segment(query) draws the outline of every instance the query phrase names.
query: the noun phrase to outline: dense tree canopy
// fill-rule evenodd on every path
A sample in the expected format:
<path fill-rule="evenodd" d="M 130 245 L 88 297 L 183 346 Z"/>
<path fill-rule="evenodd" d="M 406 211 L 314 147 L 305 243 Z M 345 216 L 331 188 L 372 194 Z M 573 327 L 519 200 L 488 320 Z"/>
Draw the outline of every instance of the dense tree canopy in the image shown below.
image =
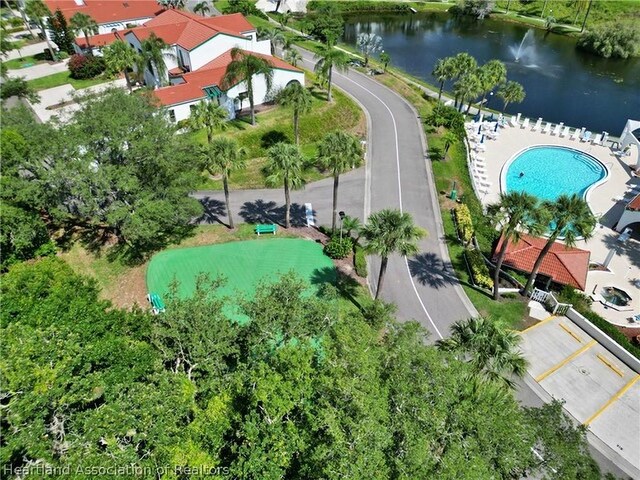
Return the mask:
<path fill-rule="evenodd" d="M 185 138 L 174 135 L 174 128 L 145 95 L 129 95 L 120 89 L 114 89 L 97 98 L 83 100 L 82 107 L 67 125 L 37 124 L 26 115 L 11 114 L 4 117 L 4 126 L 23 138 L 21 144 L 14 135 L 13 140 L 22 149 L 23 155 L 11 157 L 9 171 L 3 169 L 3 198 L 14 203 L 19 200 L 22 207 L 39 212 L 57 225 L 81 227 L 99 237 L 111 237 L 139 253 L 157 248 L 185 232 L 191 219 L 201 214 L 201 204 L 187 196 L 197 183 L 198 175 L 194 151 Z"/>
<path fill-rule="evenodd" d="M 158 467 L 169 469 L 166 478 L 178 478 L 174 468 L 200 468 L 236 478 L 253 479 L 519 478 L 542 467 L 530 448 L 535 445 L 553 469 L 564 472 L 562 478 L 587 478 L 598 470 L 586 453 L 583 430 L 576 430 L 560 411 L 522 411 L 509 391 L 490 381 L 473 381 L 473 366 L 424 343 L 425 332 L 415 323 L 398 324 L 378 301 L 362 311 L 337 299 L 334 288 L 324 289 L 320 296 L 308 296 L 307 285 L 292 274 L 258 288 L 255 296 L 237 301 L 248 321 L 241 324 L 224 317 L 224 299 L 213 296 L 221 280 L 200 279 L 194 297 L 184 300 L 167 298 L 167 313 L 157 316 L 117 310 L 99 300 L 94 282 L 76 275 L 61 261 L 54 258 L 13 266 L 2 282 L 0 369 L 3 404 L 1 459 L 4 468 L 41 465 L 85 471 L 92 466 L 147 469 L 147 477 L 155 476 Z"/>

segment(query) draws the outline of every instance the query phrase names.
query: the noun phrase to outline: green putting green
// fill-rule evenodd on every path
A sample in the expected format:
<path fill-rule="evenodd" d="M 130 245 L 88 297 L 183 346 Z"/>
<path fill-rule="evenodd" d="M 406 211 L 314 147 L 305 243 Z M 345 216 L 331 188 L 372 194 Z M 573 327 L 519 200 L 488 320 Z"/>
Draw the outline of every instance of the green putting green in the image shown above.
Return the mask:
<path fill-rule="evenodd" d="M 286 238 L 237 241 L 207 246 L 169 250 L 158 253 L 151 260 L 147 269 L 146 279 L 148 291 L 159 294 L 161 298 L 165 298 L 174 279 L 179 283 L 177 295 L 186 299 L 194 293 L 198 276 L 203 273 L 208 275 L 213 279 L 223 274 L 226 278 L 226 284 L 219 289 L 218 295 L 231 295 L 240 292 L 251 295 L 260 281 L 275 281 L 279 276 L 292 270 L 316 288 L 321 284 L 335 281 L 335 269 L 331 259 L 324 255 L 320 244 L 307 240 Z"/>

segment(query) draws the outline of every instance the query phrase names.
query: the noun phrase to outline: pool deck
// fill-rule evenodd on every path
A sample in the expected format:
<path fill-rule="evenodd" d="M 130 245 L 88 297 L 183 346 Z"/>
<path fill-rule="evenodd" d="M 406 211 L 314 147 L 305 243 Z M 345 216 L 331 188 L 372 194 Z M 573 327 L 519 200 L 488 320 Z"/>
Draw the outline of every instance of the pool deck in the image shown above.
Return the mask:
<path fill-rule="evenodd" d="M 627 202 L 633 197 L 625 193 L 631 187 L 640 187 L 640 178 L 633 176 L 631 169 L 638 161 L 638 152 L 632 149 L 632 156 L 618 157 L 608 141 L 608 146 L 600 146 L 577 140 L 532 130 L 535 120 L 526 128 L 508 126 L 499 128 L 496 139 L 485 138 L 483 151 L 474 149 L 475 143 L 471 142 L 470 167 L 476 156 L 485 164 L 483 178 L 471 176 L 476 183 L 476 192 L 484 206 L 498 201 L 501 190 L 502 173 L 505 166 L 514 155 L 528 147 L 539 145 L 563 146 L 579 150 L 596 158 L 607 168 L 609 175 L 607 180 L 588 191 L 587 200 L 592 211 L 600 221 L 590 241 L 578 241 L 576 247 L 591 251 L 590 262 L 603 263 L 611 249 L 616 248 L 616 253 L 609 265 L 609 271 L 589 271 L 585 293 L 595 296 L 592 309 L 611 322 L 621 326 L 637 328 L 640 335 L 640 323 L 630 323 L 629 318 L 633 315 L 640 313 L 640 287 L 636 286 L 636 282 L 640 282 L 640 234 L 637 230 L 633 236 L 623 244 L 616 241 L 620 234 L 613 229 Z M 631 304 L 626 310 L 620 311 L 607 307 L 598 301 L 600 292 L 604 286 L 615 286 L 627 292 L 632 298 Z M 473 128 L 469 123 L 467 132 L 477 131 L 477 127 Z"/>

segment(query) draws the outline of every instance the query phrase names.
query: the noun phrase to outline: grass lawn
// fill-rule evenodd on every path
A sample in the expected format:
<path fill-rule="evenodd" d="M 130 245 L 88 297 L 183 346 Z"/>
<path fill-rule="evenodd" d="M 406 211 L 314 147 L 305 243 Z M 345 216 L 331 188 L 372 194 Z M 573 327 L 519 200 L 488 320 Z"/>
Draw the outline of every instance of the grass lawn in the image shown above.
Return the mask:
<path fill-rule="evenodd" d="M 70 72 L 66 71 L 27 81 L 28 84 L 37 91 L 55 87 L 70 83 L 75 89 L 81 89 L 89 87 L 109 81 L 109 80 L 101 76 L 93 79 L 81 80 L 70 78 Z"/>
<path fill-rule="evenodd" d="M 19 69 L 47 62 L 41 57 L 44 55 L 40 55 L 34 56 L 28 56 L 10 60 L 3 62 L 5 66 L 9 69 Z"/>
<path fill-rule="evenodd" d="M 276 281 L 282 275 L 292 271 L 309 282 L 314 293 L 321 284 L 335 282 L 336 274 L 333 262 L 323 254 L 322 246 L 311 240 L 287 238 L 275 238 L 268 234 L 251 240 L 188 248 L 166 250 L 155 255 L 148 264 L 146 277 L 148 289 L 164 298 L 170 293 L 173 281 L 179 282 L 177 293 L 181 298 L 188 298 L 194 294 L 199 276 L 205 274 L 212 280 L 221 276 L 225 278 L 225 284 L 217 290 L 216 296 L 225 297 L 232 297 L 238 292 L 252 297 L 257 285 L 263 281 Z M 243 319 L 228 301 L 225 306 L 229 315 L 239 320 Z"/>
<path fill-rule="evenodd" d="M 276 106 L 257 115 L 257 125 L 252 127 L 245 119 L 231 121 L 226 130 L 218 134 L 234 138 L 248 153 L 247 168 L 232 175 L 230 184 L 232 188 L 265 188 L 265 177 L 263 169 L 267 161 L 266 156 L 268 148 L 275 143 L 282 141 L 293 143 L 294 139 L 293 134 L 292 109 Z M 364 114 L 358 106 L 344 94 L 335 90 L 333 103 L 326 102 L 326 93 L 314 87 L 312 91 L 314 97 L 311 112 L 300 117 L 300 146 L 305 157 L 311 161 L 315 157 L 318 143 L 325 134 L 332 130 L 348 131 L 360 137 L 365 135 L 366 123 Z M 202 189 L 222 189 L 221 179 L 212 179 L 208 176 L 203 176 Z M 307 181 L 315 181 L 328 175 L 313 168 L 308 168 L 305 177 Z M 202 130 L 194 134 L 199 143 L 206 143 L 206 133 Z M 307 85 L 311 85 L 314 77 L 307 75 Z"/>

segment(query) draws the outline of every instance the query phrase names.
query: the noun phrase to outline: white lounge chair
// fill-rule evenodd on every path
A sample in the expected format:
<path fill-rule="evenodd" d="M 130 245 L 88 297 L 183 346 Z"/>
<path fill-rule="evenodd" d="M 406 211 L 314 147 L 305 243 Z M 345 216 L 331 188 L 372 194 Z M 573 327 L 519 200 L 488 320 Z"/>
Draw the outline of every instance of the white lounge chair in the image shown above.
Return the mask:
<path fill-rule="evenodd" d="M 606 143 L 608 139 L 609 135 L 609 133 L 605 131 L 603 131 L 603 133 L 602 144 L 606 146 Z"/>
<path fill-rule="evenodd" d="M 526 129 L 529 125 L 529 118 L 525 118 L 525 119 L 522 124 L 521 128 L 524 129 Z"/>
<path fill-rule="evenodd" d="M 592 144 L 595 145 L 601 145 L 602 138 L 602 134 L 597 134 L 593 140 L 592 139 Z"/>
<path fill-rule="evenodd" d="M 484 180 L 481 180 L 478 182 L 481 186 L 486 187 L 491 187 L 492 185 L 492 183 L 488 181 Z"/>
<path fill-rule="evenodd" d="M 475 151 L 486 151 L 486 144 L 482 143 L 477 143 L 474 148 L 477 150 Z"/>
<path fill-rule="evenodd" d="M 538 131 L 536 130 L 540 129 L 542 122 L 542 118 L 538 118 L 538 119 L 532 129 L 532 131 Z"/>
<path fill-rule="evenodd" d="M 549 132 L 551 128 L 551 122 L 547 122 L 545 126 L 542 131 L 542 133 L 549 133 Z"/>
<path fill-rule="evenodd" d="M 570 130 L 570 128 L 569 126 L 565 126 L 561 133 L 560 132 L 560 137 L 566 137 L 568 134 Z"/>
<path fill-rule="evenodd" d="M 577 127 L 572 134 L 570 138 L 571 140 L 575 140 L 579 137 L 580 131 Z"/>
<path fill-rule="evenodd" d="M 587 131 L 582 135 L 580 140 L 583 142 L 589 142 L 589 141 L 591 138 L 592 133 L 591 131 Z"/>
<path fill-rule="evenodd" d="M 518 124 L 518 119 L 514 116 L 512 116 L 509 122 L 510 125 L 514 127 L 516 127 Z"/>
<path fill-rule="evenodd" d="M 557 124 L 553 130 L 551 134 L 551 135 L 556 136 L 558 136 L 561 128 L 561 124 Z"/>

